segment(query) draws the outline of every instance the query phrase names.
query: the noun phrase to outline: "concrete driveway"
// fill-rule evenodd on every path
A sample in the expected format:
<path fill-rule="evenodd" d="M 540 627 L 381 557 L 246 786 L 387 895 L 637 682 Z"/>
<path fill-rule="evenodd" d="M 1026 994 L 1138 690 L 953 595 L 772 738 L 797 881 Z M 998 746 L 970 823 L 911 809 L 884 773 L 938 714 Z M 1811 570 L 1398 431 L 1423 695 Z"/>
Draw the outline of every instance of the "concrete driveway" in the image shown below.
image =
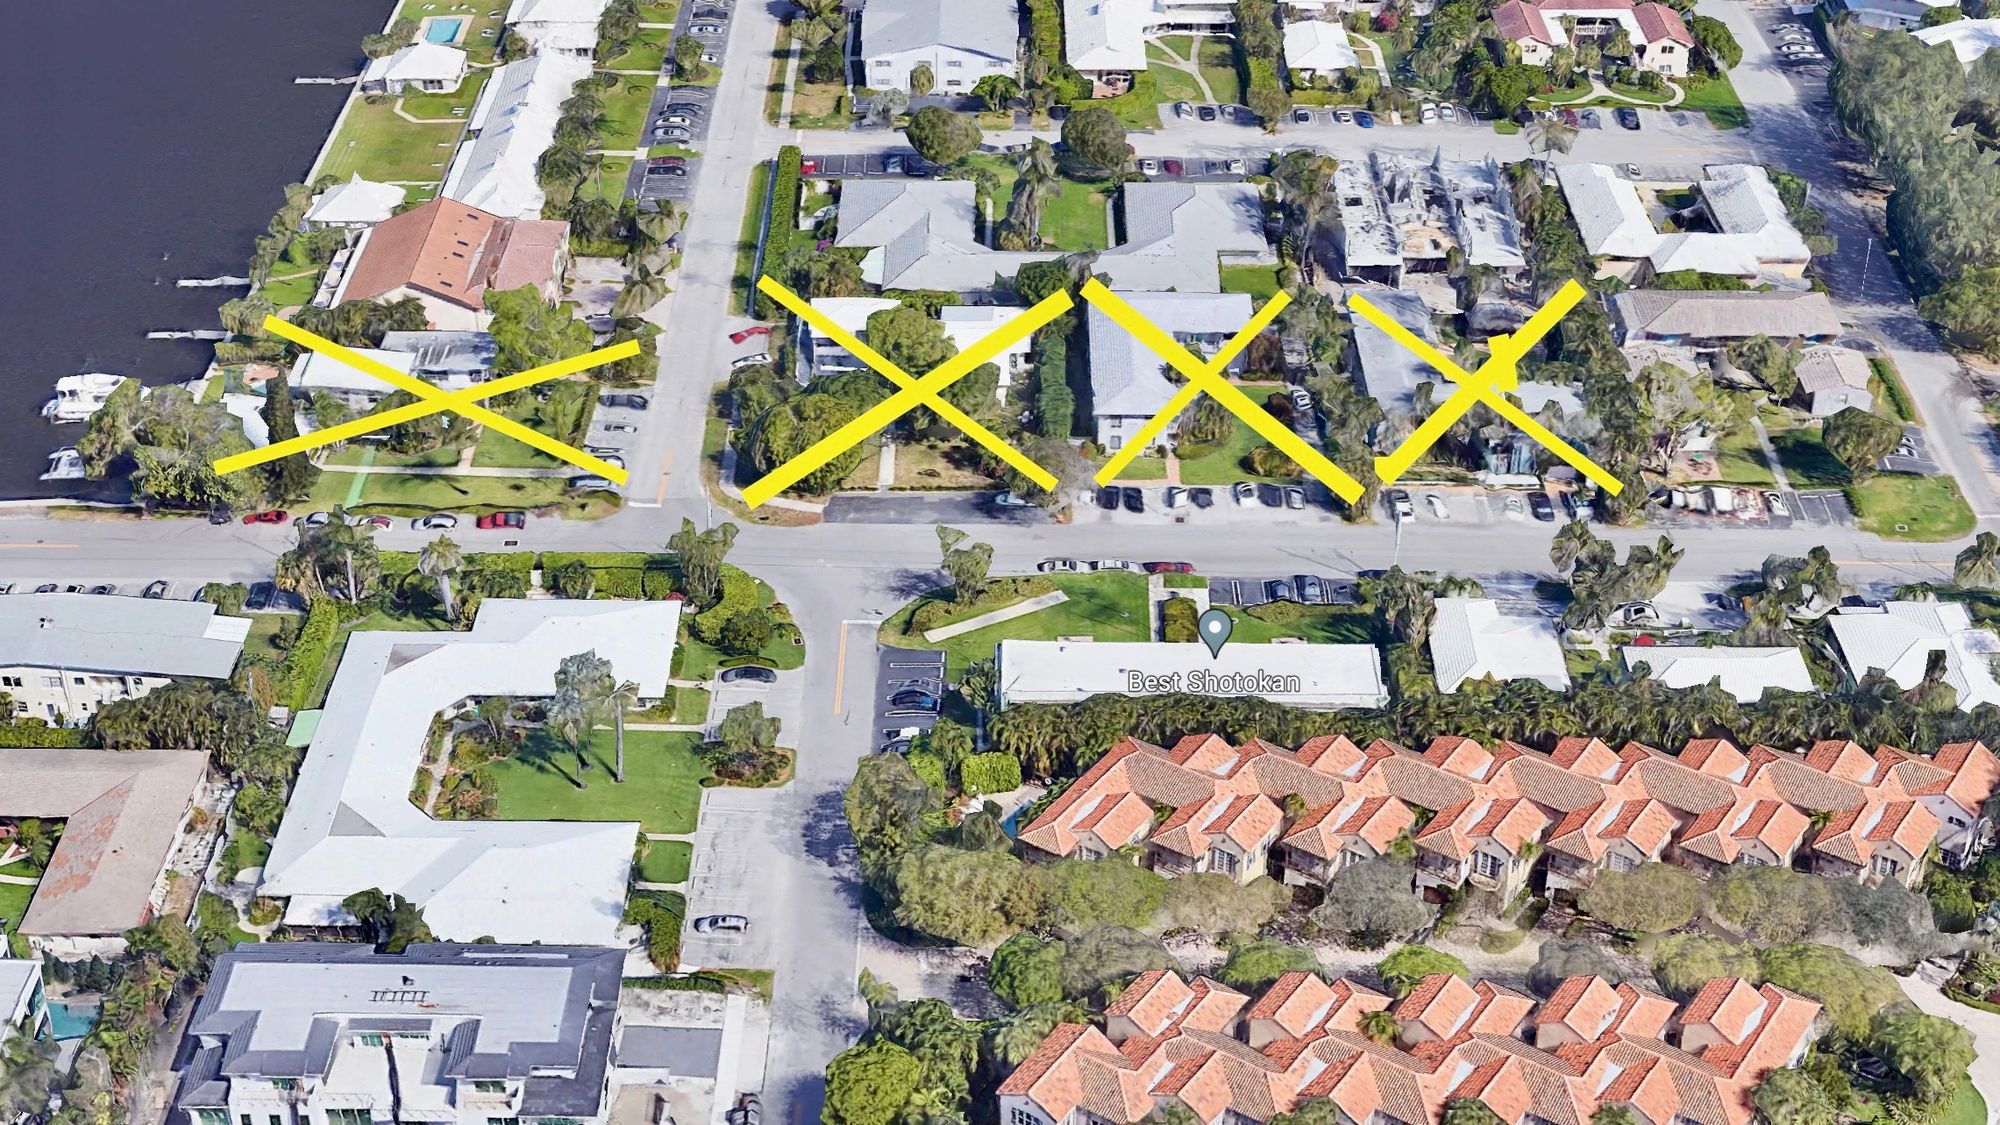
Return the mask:
<path fill-rule="evenodd" d="M 1987 1103 L 1987 1122 L 2000 1122 L 2000 1015 L 1960 1004 L 1946 997 L 1937 987 L 1914 976 L 1897 978 L 1906 995 L 1921 1011 L 1950 1020 L 1966 1028 L 1973 1034 L 1978 1060 L 1971 1069 L 1972 1083 Z"/>

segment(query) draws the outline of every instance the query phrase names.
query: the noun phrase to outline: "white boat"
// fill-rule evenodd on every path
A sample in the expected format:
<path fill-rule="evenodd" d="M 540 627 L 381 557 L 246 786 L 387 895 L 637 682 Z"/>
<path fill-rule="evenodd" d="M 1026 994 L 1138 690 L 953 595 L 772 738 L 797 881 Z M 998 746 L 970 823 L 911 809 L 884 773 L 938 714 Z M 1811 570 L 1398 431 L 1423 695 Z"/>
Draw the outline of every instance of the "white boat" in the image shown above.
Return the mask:
<path fill-rule="evenodd" d="M 86 475 L 83 461 L 74 447 L 64 447 L 50 453 L 48 470 L 42 474 L 39 479 L 45 481 L 54 481 L 83 479 Z"/>
<path fill-rule="evenodd" d="M 45 404 L 42 411 L 44 417 L 55 423 L 79 423 L 88 419 L 124 381 L 126 377 L 107 373 L 88 373 L 61 377 L 57 380 L 55 397 Z"/>

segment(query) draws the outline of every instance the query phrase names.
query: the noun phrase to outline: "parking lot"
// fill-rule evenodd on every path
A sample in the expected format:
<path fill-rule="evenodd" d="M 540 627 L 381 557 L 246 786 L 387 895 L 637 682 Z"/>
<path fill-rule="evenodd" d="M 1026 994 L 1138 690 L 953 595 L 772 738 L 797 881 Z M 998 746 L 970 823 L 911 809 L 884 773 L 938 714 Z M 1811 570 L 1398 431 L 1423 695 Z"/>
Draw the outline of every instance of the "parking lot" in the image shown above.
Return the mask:
<path fill-rule="evenodd" d="M 683 203 L 689 199 L 702 162 L 698 152 L 708 139 L 714 86 L 676 84 L 655 89 L 641 145 L 650 149 L 669 145 L 686 151 L 679 155 L 662 155 L 635 162 L 627 191 L 641 200 L 663 200 Z M 703 44 L 705 64 L 718 69 L 724 64 L 728 21 L 734 13 L 734 0 L 698 0 L 680 7 L 667 48 L 662 73 L 672 75 L 675 42 L 684 36 L 693 38 Z"/>
<path fill-rule="evenodd" d="M 1289 575 L 1268 578 L 1218 577 L 1209 579 L 1209 600 L 1211 605 L 1246 608 L 1278 601 L 1293 601 L 1303 604 L 1351 606 L 1360 604 L 1360 591 L 1357 583 L 1314 575 Z"/>
<path fill-rule="evenodd" d="M 783 869 L 784 860 L 777 845 L 784 828 L 775 822 L 783 808 L 774 791 L 719 787 L 703 790 L 699 823 L 686 890 L 686 924 L 682 931 L 681 961 L 684 965 L 712 967 L 764 967 L 770 965 L 779 921 L 772 909 L 779 896 L 772 893 L 771 874 Z M 749 919 L 748 931 L 699 933 L 694 924 L 698 919 L 715 915 L 741 915 Z"/>
<path fill-rule="evenodd" d="M 1906 473 L 1929 476 L 1940 475 L 1942 471 L 1930 453 L 1926 437 L 1921 427 L 1914 425 L 1908 425 L 1898 449 L 1880 462 L 1877 467 L 1880 471 Z"/>
<path fill-rule="evenodd" d="M 586 434 L 586 451 L 607 460 L 620 467 L 624 467 L 624 454 L 638 436 L 645 419 L 646 408 L 650 408 L 650 396 L 642 393 L 615 391 L 601 395 Z M 645 409 L 633 403 L 646 403 Z"/>
<path fill-rule="evenodd" d="M 935 724 L 944 690 L 945 656 L 941 651 L 881 647 L 877 654 L 876 690 L 872 702 L 874 713 L 875 746 L 877 750 L 906 749 L 904 741 L 920 732 L 927 731 Z M 921 697 L 928 697 L 930 704 L 926 707 Z"/>

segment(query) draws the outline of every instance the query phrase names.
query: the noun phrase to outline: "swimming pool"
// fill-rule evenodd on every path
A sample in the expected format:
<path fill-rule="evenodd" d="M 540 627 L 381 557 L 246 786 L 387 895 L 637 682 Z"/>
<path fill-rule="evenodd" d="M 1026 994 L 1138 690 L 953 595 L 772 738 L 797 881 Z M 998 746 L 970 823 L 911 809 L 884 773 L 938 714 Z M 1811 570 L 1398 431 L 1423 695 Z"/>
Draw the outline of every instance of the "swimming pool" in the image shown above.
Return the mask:
<path fill-rule="evenodd" d="M 77 1039 L 87 1035 L 97 1022 L 99 1009 L 94 1005 L 71 1004 L 52 1000 L 48 1005 L 52 1035 L 59 1040 Z"/>
<path fill-rule="evenodd" d="M 424 31 L 424 38 L 427 42 L 435 44 L 451 44 L 456 42 L 465 23 L 464 19 L 456 17 L 435 17 L 427 21 Z"/>

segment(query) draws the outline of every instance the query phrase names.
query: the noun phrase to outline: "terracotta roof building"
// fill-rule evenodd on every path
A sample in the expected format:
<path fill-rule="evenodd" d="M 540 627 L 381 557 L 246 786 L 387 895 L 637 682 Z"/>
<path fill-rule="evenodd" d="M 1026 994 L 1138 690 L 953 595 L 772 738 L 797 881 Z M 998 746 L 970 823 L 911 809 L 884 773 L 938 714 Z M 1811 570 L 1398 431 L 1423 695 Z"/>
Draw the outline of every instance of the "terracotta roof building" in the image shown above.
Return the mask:
<path fill-rule="evenodd" d="M 1288 884 L 1323 884 L 1346 866 L 1384 856 L 1406 834 L 1415 848 L 1417 886 L 1436 897 L 1468 883 L 1506 899 L 1521 889 L 1537 863 L 1544 863 L 1552 892 L 1580 892 L 1600 873 L 1665 860 L 1705 875 L 1730 865 L 1803 866 L 1830 876 L 1916 885 L 1933 840 L 1951 865 L 1960 867 L 1985 845 L 1978 810 L 2000 785 L 2000 760 L 1980 742 L 1952 744 L 1930 759 L 1885 747 L 1871 754 L 1851 742 L 1821 741 L 1802 754 L 1708 739 L 1690 741 L 1677 756 L 1633 742 L 1615 750 L 1597 738 L 1564 738 L 1548 753 L 1506 741 L 1491 749 L 1471 738 L 1441 737 L 1420 752 L 1381 739 L 1363 747 L 1340 735 L 1318 736 L 1292 750 L 1257 738 L 1237 746 L 1213 734 L 1186 736 L 1168 747 L 1124 737 L 1018 833 L 1031 854 L 1102 860 L 1135 846 L 1143 863 L 1168 876 L 1217 870 L 1245 883 L 1273 866 Z M 1813 814 L 1827 814 L 1823 829 L 1811 831 Z"/>
<path fill-rule="evenodd" d="M 532 286 L 551 304 L 559 300 L 568 259 L 567 222 L 501 218 L 464 203 L 438 198 L 377 224 L 365 233 L 335 299 L 391 302 L 413 296 L 424 305 L 431 329 L 483 330 L 491 320 L 485 304 L 485 293 Z"/>
<path fill-rule="evenodd" d="M 1329 984 L 1308 973 L 1285 973 L 1245 1009 L 1205 1010 L 1193 998 L 1219 992 L 1246 999 L 1210 981 L 1157 972 L 1140 976 L 1108 1010 L 1105 1027 L 1063 1023 L 998 1087 L 998 1116 L 1003 1125 L 1128 1125 L 1178 1102 L 1204 1121 L 1264 1122 L 1310 1098 L 1329 1098 L 1348 1122 L 1424 1124 L 1438 1119 L 1447 1101 L 1476 1098 L 1504 1119 L 1582 1125 L 1604 1104 L 1629 1106 L 1657 1124 L 1746 1125 L 1755 1118 L 1749 1094 L 1770 1070 L 1796 1063 L 1810 1044 L 1819 1004 L 1780 988 L 1732 979 L 1713 980 L 1683 1009 L 1640 987 L 1585 976 L 1564 981 L 1546 1003 L 1489 981 L 1470 982 L 1444 973 L 1426 978 L 1392 1008 L 1384 995 L 1342 979 Z M 1393 1042 L 1377 1042 L 1358 1033 L 1359 1013 L 1386 1009 L 1397 1023 Z M 1156 1017 L 1138 1026 L 1129 1013 L 1157 1008 Z"/>

